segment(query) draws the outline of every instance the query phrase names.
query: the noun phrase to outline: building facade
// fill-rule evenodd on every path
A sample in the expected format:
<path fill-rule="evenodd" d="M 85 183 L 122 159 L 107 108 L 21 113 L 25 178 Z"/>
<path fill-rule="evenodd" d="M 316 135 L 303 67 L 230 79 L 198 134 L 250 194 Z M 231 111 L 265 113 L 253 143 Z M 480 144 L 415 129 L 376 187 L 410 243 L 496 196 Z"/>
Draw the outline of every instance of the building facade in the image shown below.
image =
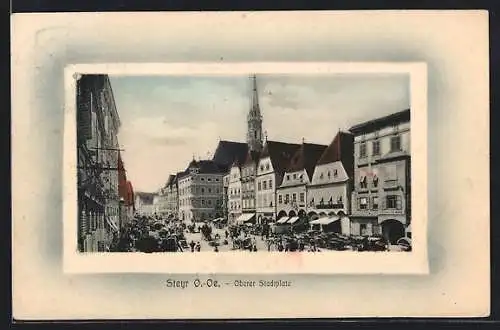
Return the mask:
<path fill-rule="evenodd" d="M 314 220 L 323 217 L 332 217 L 337 226 L 336 227 L 343 235 L 351 235 L 350 219 L 346 216 L 351 213 L 351 199 L 352 185 L 354 178 L 354 138 L 352 134 L 343 132 L 339 132 L 317 162 L 311 182 L 308 187 L 307 196 L 307 210 L 309 218 Z"/>
<path fill-rule="evenodd" d="M 259 223 L 276 221 L 276 187 L 281 185 L 284 173 L 293 155 L 301 145 L 296 144 L 292 144 L 273 141 L 266 141 L 257 165 L 255 182 L 256 186 L 255 190 L 256 202 L 256 216 L 258 224 Z"/>
<path fill-rule="evenodd" d="M 242 194 L 241 190 L 242 186 L 241 179 L 241 169 L 239 163 L 235 162 L 231 168 L 229 174 L 228 197 L 229 209 L 228 216 L 228 223 L 233 223 L 241 216 L 242 212 Z"/>
<path fill-rule="evenodd" d="M 222 216 L 227 222 L 229 219 L 229 189 L 230 175 L 229 173 L 223 176 L 223 202 L 222 206 L 223 210 L 223 214 Z"/>
<path fill-rule="evenodd" d="M 225 171 L 219 167 L 216 163 L 211 160 L 203 160 L 197 161 L 193 159 L 186 170 L 178 177 L 179 200 L 179 219 L 187 223 L 204 221 L 214 219 L 222 216 L 223 212 L 222 204 L 223 202 L 223 179 Z"/>
<path fill-rule="evenodd" d="M 249 151 L 246 159 L 241 169 L 242 212 L 244 214 L 250 214 L 255 215 L 256 211 L 256 185 L 255 181 L 257 173 L 257 165 L 259 161 L 259 152 L 253 151 Z"/>
<path fill-rule="evenodd" d="M 355 158 L 354 163 L 354 191 L 352 195 L 352 205 L 351 228 L 353 233 L 357 235 L 366 235 L 381 234 L 393 243 L 398 239 L 405 236 L 411 237 L 411 160 L 410 145 L 410 109 L 354 126 L 350 130 L 354 135 Z"/>
<path fill-rule="evenodd" d="M 78 200 L 79 227 L 78 236 L 78 249 L 83 252 L 108 251 L 113 238 L 119 234 L 120 206 L 119 179 L 119 166 L 118 162 L 119 146 L 117 136 L 121 124 L 116 107 L 108 75 L 83 75 L 78 78 L 77 89 L 77 118 Z"/>
<path fill-rule="evenodd" d="M 287 216 L 294 217 L 306 218 L 307 210 L 307 187 L 311 182 L 314 172 L 316 163 L 327 147 L 326 145 L 311 144 L 307 143 L 303 143 L 292 157 L 284 173 L 283 179 L 277 191 L 277 219 Z"/>
<path fill-rule="evenodd" d="M 156 195 L 155 193 L 141 192 L 136 192 L 135 195 L 135 201 L 136 213 L 141 216 L 153 216 L 155 212 L 154 200 Z"/>

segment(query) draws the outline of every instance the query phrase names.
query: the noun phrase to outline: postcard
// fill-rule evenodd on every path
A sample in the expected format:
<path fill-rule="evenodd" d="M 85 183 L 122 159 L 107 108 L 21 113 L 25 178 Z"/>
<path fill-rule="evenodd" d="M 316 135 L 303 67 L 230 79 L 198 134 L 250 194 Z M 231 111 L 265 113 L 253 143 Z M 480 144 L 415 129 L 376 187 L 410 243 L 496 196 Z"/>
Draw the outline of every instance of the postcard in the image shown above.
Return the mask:
<path fill-rule="evenodd" d="M 217 273 L 427 273 L 426 217 L 426 63 L 238 63 L 162 64 L 138 64 L 72 65 L 66 68 L 65 149 L 65 270 L 69 272 L 141 272 L 198 273 L 208 270 Z"/>
<path fill-rule="evenodd" d="M 125 13 L 22 14 L 12 16 L 12 237 L 13 315 L 18 320 L 319 318 L 326 317 L 477 317 L 489 315 L 490 264 L 489 253 L 489 169 L 488 14 L 480 11 L 381 11 L 331 12 Z"/>

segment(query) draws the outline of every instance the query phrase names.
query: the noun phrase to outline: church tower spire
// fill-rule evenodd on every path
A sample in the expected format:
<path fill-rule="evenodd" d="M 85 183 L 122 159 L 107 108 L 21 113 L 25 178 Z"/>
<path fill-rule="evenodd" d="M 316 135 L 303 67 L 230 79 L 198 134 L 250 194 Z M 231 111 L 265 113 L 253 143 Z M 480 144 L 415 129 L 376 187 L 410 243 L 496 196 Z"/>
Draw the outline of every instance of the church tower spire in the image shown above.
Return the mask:
<path fill-rule="evenodd" d="M 262 147 L 262 116 L 260 110 L 258 94 L 256 77 L 254 74 L 251 78 L 252 82 L 252 92 L 250 110 L 247 117 L 247 141 L 250 151 L 261 151 Z"/>

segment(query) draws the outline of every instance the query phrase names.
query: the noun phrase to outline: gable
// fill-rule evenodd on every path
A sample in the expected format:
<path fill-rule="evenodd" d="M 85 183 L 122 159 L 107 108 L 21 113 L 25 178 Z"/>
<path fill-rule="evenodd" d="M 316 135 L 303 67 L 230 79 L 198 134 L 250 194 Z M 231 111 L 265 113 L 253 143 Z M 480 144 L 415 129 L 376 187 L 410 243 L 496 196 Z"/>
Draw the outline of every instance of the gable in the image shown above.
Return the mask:
<path fill-rule="evenodd" d="M 261 175 L 263 174 L 270 173 L 274 172 L 273 164 L 272 163 L 270 157 L 266 157 L 259 160 L 259 162 L 257 168 L 257 175 Z"/>
<path fill-rule="evenodd" d="M 313 176 L 312 181 L 312 185 L 316 185 L 334 183 L 348 181 L 349 177 L 342 164 L 342 162 L 339 161 L 325 164 L 316 166 Z"/>

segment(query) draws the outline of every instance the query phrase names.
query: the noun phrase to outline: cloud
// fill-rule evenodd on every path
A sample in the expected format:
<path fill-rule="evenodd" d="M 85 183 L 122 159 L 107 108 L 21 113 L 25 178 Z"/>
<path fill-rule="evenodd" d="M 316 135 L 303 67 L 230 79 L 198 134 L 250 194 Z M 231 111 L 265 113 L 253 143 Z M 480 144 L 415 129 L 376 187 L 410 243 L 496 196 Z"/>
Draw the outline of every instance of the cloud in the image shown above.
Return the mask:
<path fill-rule="evenodd" d="M 123 156 L 129 177 L 137 188 L 145 191 L 159 188 L 170 174 L 184 169 L 193 156 L 206 158 L 209 152 L 213 153 L 219 139 L 246 141 L 246 118 L 250 104 L 250 86 L 248 77 L 155 77 L 150 80 L 146 77 L 125 77 L 111 81 L 122 123 L 118 139 L 125 150 Z M 352 75 L 344 76 L 302 76 L 282 75 L 276 76 L 264 75 L 257 78 L 264 129 L 269 139 L 300 143 L 303 137 L 307 142 L 329 144 L 340 128 L 344 130 L 357 123 L 401 110 L 409 106 L 408 77 L 402 76 L 357 77 Z"/>

